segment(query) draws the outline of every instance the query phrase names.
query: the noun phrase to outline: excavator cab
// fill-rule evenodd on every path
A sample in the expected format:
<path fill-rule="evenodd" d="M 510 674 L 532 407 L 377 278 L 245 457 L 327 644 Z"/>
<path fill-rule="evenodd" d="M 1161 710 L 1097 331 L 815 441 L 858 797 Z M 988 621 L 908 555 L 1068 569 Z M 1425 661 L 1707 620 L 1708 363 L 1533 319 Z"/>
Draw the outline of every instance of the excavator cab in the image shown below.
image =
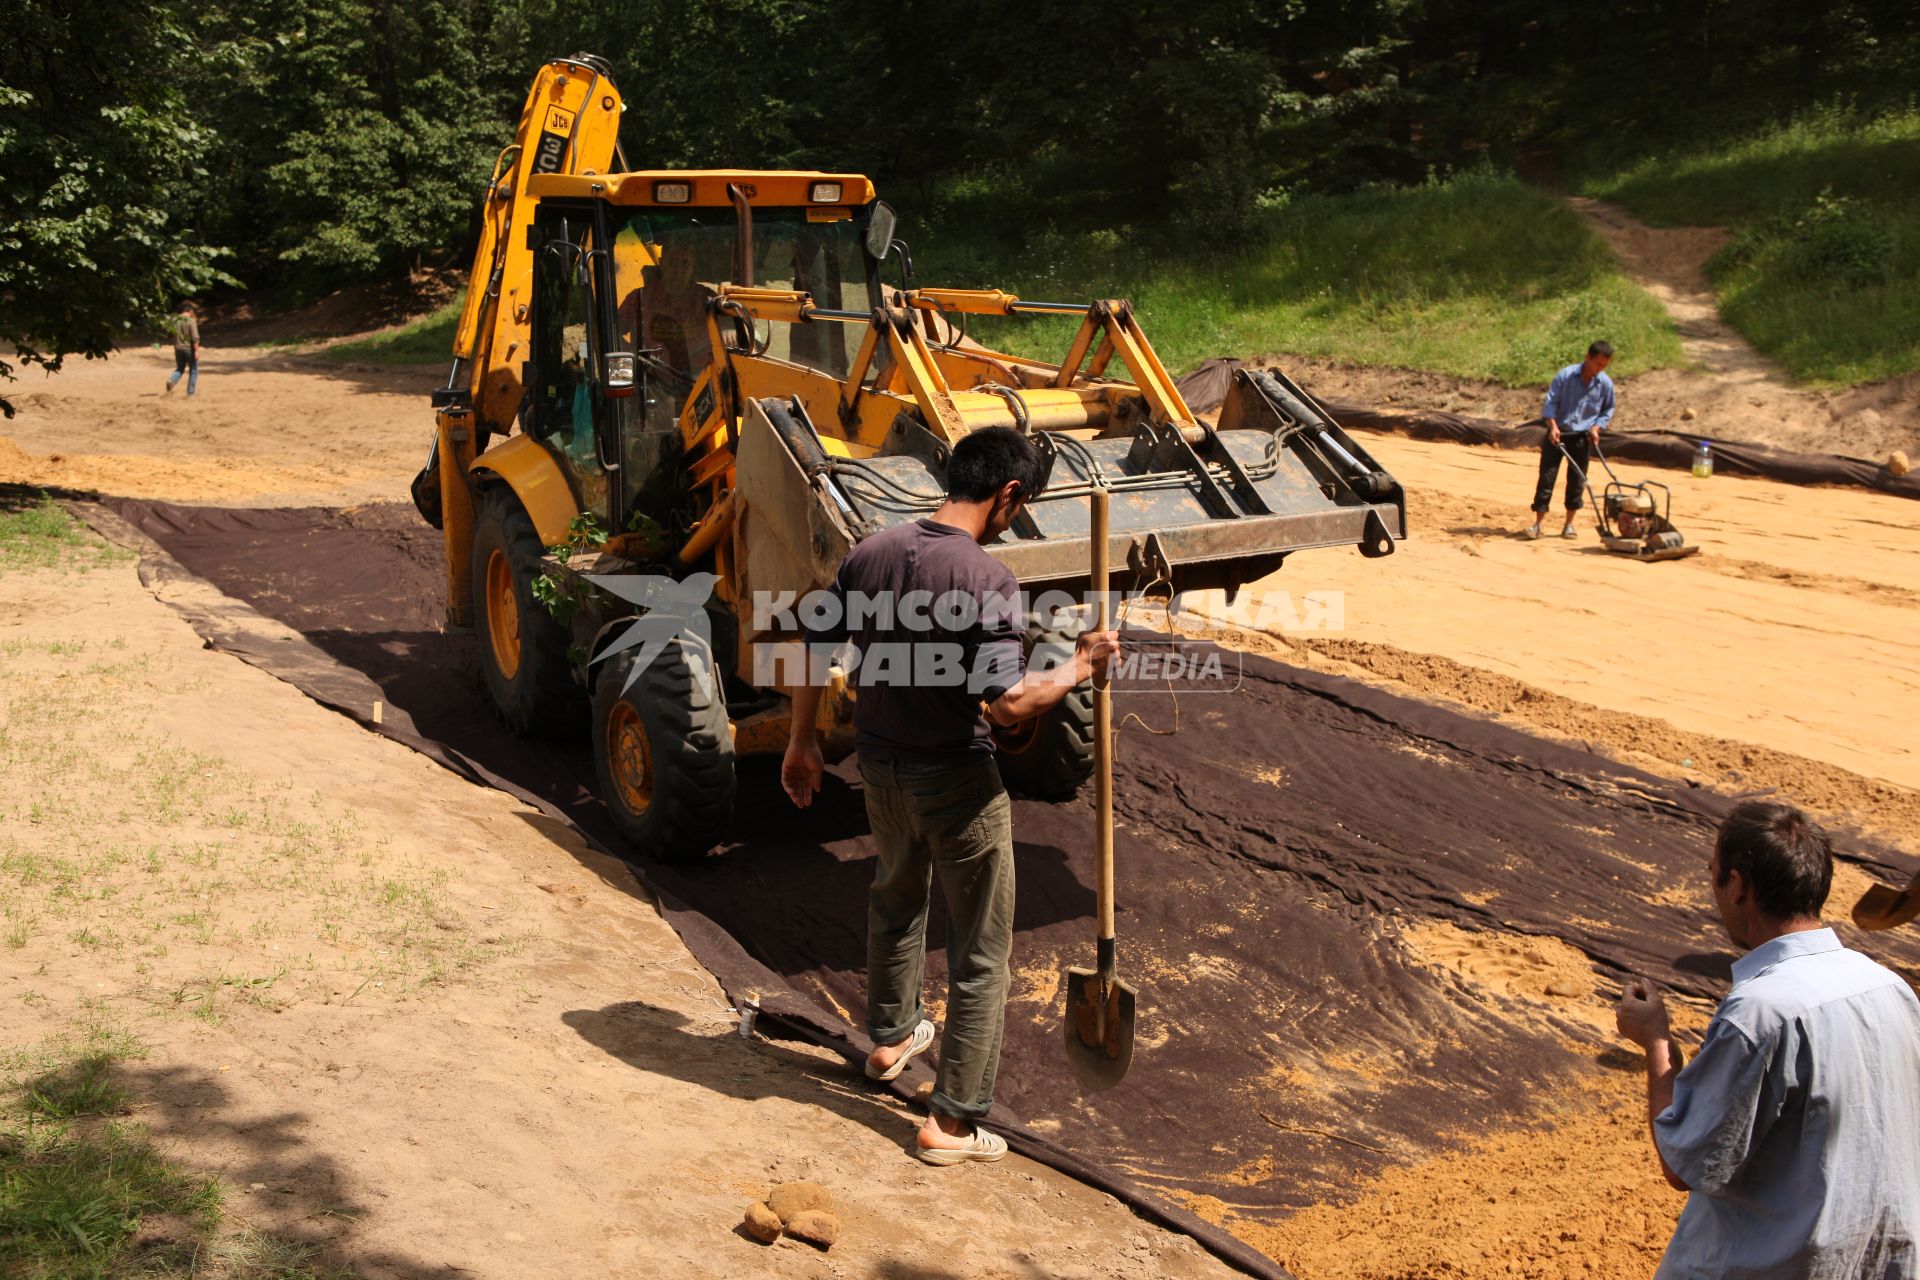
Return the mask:
<path fill-rule="evenodd" d="M 1053 463 L 1051 481 L 1008 534 L 987 547 L 1027 588 L 1088 588 L 1090 495 L 1111 495 L 1110 556 L 1121 584 L 1241 589 L 1304 548 L 1347 547 L 1386 556 L 1406 530 L 1401 487 L 1302 390 L 1279 373 L 1242 371 L 1217 417 L 1204 421 L 1189 409 L 1125 301 L 1038 302 L 997 290 L 919 288 L 894 237 L 895 215 L 860 174 L 780 171 L 625 171 L 615 143 L 620 105 L 604 63 L 582 54 L 544 67 L 484 199 L 482 240 L 448 385 L 436 394 L 436 446 L 415 496 L 445 535 L 450 621 L 477 628 L 488 691 L 510 726 L 527 733 L 591 733 L 602 799 L 635 852 L 660 859 L 698 855 L 724 837 L 732 811 L 735 757 L 783 749 L 790 705 L 768 656 L 796 638 L 786 614 L 754 607 L 829 583 L 849 548 L 880 530 L 930 514 L 943 501 L 948 450 L 968 431 L 999 424 L 1029 433 Z M 1091 698 L 1071 697 L 1045 720 L 1002 734 L 1002 774 L 1014 788 L 1053 798 L 1072 794 L 1091 768 Z M 1079 328 L 1057 363 L 1000 352 L 967 337 L 970 317 L 1074 317 Z M 850 699 L 840 692 L 822 703 L 829 740 L 847 741 Z M 1051 617 L 1033 622 L 1034 645 L 1060 640 Z M 900 258 L 898 283 L 882 280 L 881 264 Z"/>

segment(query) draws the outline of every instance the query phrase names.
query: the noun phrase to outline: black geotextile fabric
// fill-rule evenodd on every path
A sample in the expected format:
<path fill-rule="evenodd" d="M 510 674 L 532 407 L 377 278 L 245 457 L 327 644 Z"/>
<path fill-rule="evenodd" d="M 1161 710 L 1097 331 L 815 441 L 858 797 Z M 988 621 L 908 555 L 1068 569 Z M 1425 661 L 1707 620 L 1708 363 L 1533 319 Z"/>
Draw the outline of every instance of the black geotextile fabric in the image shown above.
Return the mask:
<path fill-rule="evenodd" d="M 1836 455 L 1799 453 L 1755 443 L 1711 439 L 1716 473 L 1753 476 L 1793 484 L 1859 486 L 1902 497 L 1920 499 L 1920 470 L 1897 478 L 1882 463 Z M 1538 450 L 1545 438 L 1545 426 L 1537 421 L 1516 425 L 1437 410 L 1391 411 L 1339 400 L 1322 400 L 1341 427 L 1396 432 L 1415 438 Z M 1690 469 L 1697 444 L 1708 437 L 1664 431 L 1611 431 L 1604 438 L 1604 452 L 1608 458 L 1671 469 Z M 1237 359 L 1210 359 L 1178 382 L 1183 394 L 1195 412 L 1210 412 L 1223 402 Z"/>
<path fill-rule="evenodd" d="M 1273 1264 L 1175 1205 L 1259 1219 L 1348 1194 L 1356 1179 L 1470 1136 L 1537 1119 L 1579 1067 L 1633 1068 L 1585 1020 L 1544 1014 L 1413 959 L 1402 935 L 1433 922 L 1468 931 L 1502 928 L 1565 942 L 1591 958 L 1602 991 L 1632 972 L 1701 998 L 1724 992 L 1732 952 L 1703 904 L 1709 834 L 1731 800 L 1651 776 L 1586 752 L 1348 681 L 1249 657 L 1235 693 L 1123 694 L 1116 709 L 1116 846 L 1120 972 L 1140 987 L 1141 1018 L 1133 1070 L 1115 1091 L 1083 1097 L 1063 1059 L 1061 968 L 1092 963 L 1091 814 L 1087 803 L 1015 802 L 1018 896 L 1015 971 L 994 1123 L 1024 1152 L 1105 1188 L 1255 1274 L 1281 1274 Z M 403 508 L 250 512 L 118 502 L 115 509 L 185 566 L 372 678 L 440 759 L 531 798 L 611 844 L 603 815 L 588 793 L 585 743 L 521 743 L 498 727 L 478 680 L 471 636 L 442 632 L 438 537 Z M 801 814 L 779 793 L 775 760 L 742 760 L 736 840 L 692 866 L 642 868 L 676 928 L 735 1000 L 756 994 L 769 1017 L 853 1057 L 863 1052 L 864 897 L 872 854 L 853 760 L 834 766 L 816 806 Z M 1874 954 L 1913 973 L 1920 951 L 1908 932 L 1875 936 Z M 945 989 L 937 906 L 927 989 L 937 1019 Z M 1886 866 L 1885 852 L 1843 838 L 1844 856 Z M 899 1091 L 931 1077 L 918 1062 Z"/>

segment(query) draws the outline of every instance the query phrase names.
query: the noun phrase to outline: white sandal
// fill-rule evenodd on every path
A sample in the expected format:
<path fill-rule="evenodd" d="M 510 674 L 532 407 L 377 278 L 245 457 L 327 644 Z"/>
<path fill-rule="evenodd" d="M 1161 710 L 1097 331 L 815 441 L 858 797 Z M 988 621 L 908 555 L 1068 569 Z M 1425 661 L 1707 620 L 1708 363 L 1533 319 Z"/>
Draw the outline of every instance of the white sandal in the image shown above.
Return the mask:
<path fill-rule="evenodd" d="M 909 1039 L 904 1053 L 889 1067 L 883 1070 L 876 1070 L 870 1059 L 865 1065 L 865 1074 L 868 1079 L 880 1082 L 891 1082 L 899 1077 L 912 1059 L 930 1047 L 935 1034 L 934 1024 L 930 1020 L 922 1019 L 914 1029 Z"/>
<path fill-rule="evenodd" d="M 915 1143 L 915 1154 L 923 1162 L 937 1166 L 949 1166 L 970 1162 L 993 1162 L 1004 1158 L 1008 1152 L 1008 1145 L 1003 1137 L 976 1126 L 971 1140 L 967 1146 L 959 1148 L 925 1148 Z"/>

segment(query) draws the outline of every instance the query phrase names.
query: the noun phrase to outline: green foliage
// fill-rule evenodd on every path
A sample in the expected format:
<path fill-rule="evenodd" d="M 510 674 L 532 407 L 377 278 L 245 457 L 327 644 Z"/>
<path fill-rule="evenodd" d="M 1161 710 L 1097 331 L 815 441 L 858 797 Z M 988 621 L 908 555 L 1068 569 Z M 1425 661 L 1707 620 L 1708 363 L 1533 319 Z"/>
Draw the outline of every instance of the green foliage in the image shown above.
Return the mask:
<path fill-rule="evenodd" d="M 195 11 L 200 39 L 229 53 L 200 67 L 191 95 L 220 133 L 208 162 L 218 194 L 214 218 L 251 273 L 315 291 L 403 271 L 460 245 L 474 217 L 473 205 L 498 150 L 510 139 L 513 118 L 538 54 L 514 55 L 518 6 L 497 7 L 458 0 L 263 0 L 241 4 L 216 4 Z"/>
<path fill-rule="evenodd" d="M 453 341 L 462 306 L 462 302 L 453 302 L 400 328 L 383 331 L 328 347 L 326 353 L 328 359 L 384 365 L 450 362 Z"/>
<path fill-rule="evenodd" d="M 1409 187 L 1378 187 L 1348 195 L 1306 197 L 1265 211 L 1242 247 L 1229 252 L 1128 226 L 1068 234 L 1055 226 L 1031 231 L 1019 245 L 952 222 L 935 229 L 917 266 L 924 276 L 960 287 L 1003 287 L 1031 298 L 1072 301 L 1100 295 L 1131 297 L 1162 359 L 1178 369 L 1219 353 L 1297 352 L 1376 364 L 1405 365 L 1527 386 L 1541 381 L 1604 335 L 1616 345 L 1618 372 L 1629 373 L 1682 363 L 1677 340 L 1660 306 L 1625 278 L 1612 254 L 1561 203 L 1509 176 L 1477 172 Z M 1021 319 L 974 325 L 975 337 L 1018 354 L 1058 358 L 1071 336 L 1071 324 Z"/>
<path fill-rule="evenodd" d="M 534 579 L 530 587 L 534 597 L 562 627 L 568 625 L 591 594 L 591 587 L 584 580 L 565 570 L 575 555 L 591 550 L 596 551 L 608 544 L 608 535 L 591 513 L 580 513 L 569 522 L 567 541 L 549 548 L 549 554 L 560 563 L 561 569 L 544 573 Z"/>
<path fill-rule="evenodd" d="M 0 352 L 17 350 L 17 364 L 57 370 L 67 356 L 102 357 L 119 342 L 159 323 L 177 298 L 230 279 L 216 266 L 217 254 L 195 234 L 189 219 L 210 138 L 179 90 L 178 71 L 193 49 L 168 5 L 121 0 L 78 6 L 46 0 L 13 0 L 0 41 Z M 15 363 L 0 358 L 0 382 L 13 380 Z M 12 418 L 13 405 L 0 395 L 0 413 Z"/>
<path fill-rule="evenodd" d="M 1143 0 L 1089 15 L 1070 1 L 614 0 L 587 7 L 526 0 L 111 0 L 88 6 L 15 0 L 0 47 L 0 351 L 11 339 L 29 364 L 103 353 L 150 328 L 177 298 L 240 278 L 292 298 L 467 257 L 478 224 L 477 198 L 542 58 L 585 48 L 608 57 L 628 99 L 623 155 L 628 166 L 792 166 L 867 171 L 915 223 L 960 226 L 966 243 L 936 252 L 953 262 L 991 242 L 993 275 L 1026 273 L 1055 234 L 1077 259 L 1090 232 L 1170 246 L 1171 262 L 1246 260 L 1251 274 L 1276 276 L 1278 301 L 1234 304 L 1238 312 L 1291 307 L 1302 340 L 1364 330 L 1301 317 L 1363 310 L 1417 324 L 1398 360 L 1439 345 L 1458 366 L 1533 368 L 1527 341 L 1554 342 L 1592 316 L 1633 326 L 1636 305 L 1612 283 L 1581 282 L 1585 295 L 1547 303 L 1535 286 L 1573 271 L 1562 260 L 1511 296 L 1447 284 L 1448 246 L 1417 227 L 1392 232 L 1440 259 L 1395 282 L 1371 268 L 1309 308 L 1297 291 L 1321 276 L 1329 246 L 1306 244 L 1298 263 L 1270 246 L 1277 235 L 1315 236 L 1316 198 L 1353 195 L 1339 221 L 1357 225 L 1381 183 L 1412 189 L 1490 161 L 1500 169 L 1552 142 L 1567 171 L 1660 219 L 1751 219 L 1805 211 L 1823 189 L 1879 209 L 1825 222 L 1800 253 L 1857 280 L 1886 260 L 1895 292 L 1907 261 L 1893 202 L 1912 199 L 1915 112 L 1897 109 L 1920 75 L 1920 10 L 1856 0 L 1752 0 L 1735 16 L 1724 5 L 1625 0 L 1602 15 L 1572 0 L 1286 0 Z M 439 341 L 425 328 L 342 357 L 400 361 Z M 1144 281 L 1169 306 L 1178 288 L 1155 263 L 1085 277 Z M 1505 340 L 1494 359 L 1487 335 L 1521 326 L 1542 338 Z M 1500 317 L 1472 316 L 1464 297 L 1499 298 Z M 1850 94 L 1838 125 L 1808 108 Z M 1395 255 L 1375 236 L 1364 261 L 1387 270 Z"/>
<path fill-rule="evenodd" d="M 1589 161 L 1577 174 L 1582 192 L 1618 201 L 1657 225 L 1728 225 L 1806 209 L 1823 195 L 1874 206 L 1910 205 L 1920 191 L 1920 106 L 1910 105 L 1883 112 L 1863 112 L 1830 102 L 1732 135 L 1721 131 L 1701 134 L 1668 148 L 1644 150 L 1617 166 Z"/>

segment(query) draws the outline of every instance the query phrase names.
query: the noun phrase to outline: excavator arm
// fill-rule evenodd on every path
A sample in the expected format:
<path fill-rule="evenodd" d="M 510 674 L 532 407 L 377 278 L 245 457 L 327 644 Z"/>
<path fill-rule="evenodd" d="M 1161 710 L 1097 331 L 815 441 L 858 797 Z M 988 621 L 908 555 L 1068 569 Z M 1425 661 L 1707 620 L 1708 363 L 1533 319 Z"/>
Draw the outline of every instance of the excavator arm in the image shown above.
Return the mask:
<path fill-rule="evenodd" d="M 534 80 L 512 142 L 498 155 L 482 199 L 481 229 L 467 292 L 453 342 L 453 364 L 446 386 L 435 392 L 436 434 L 427 464 L 413 482 L 413 497 L 423 516 L 442 530 L 447 554 L 449 621 L 471 623 L 469 551 L 473 524 L 473 503 L 468 470 L 491 436 L 510 432 L 525 394 L 522 370 L 529 346 L 533 254 L 526 233 L 532 207 L 527 184 L 542 174 L 605 175 L 620 157 L 618 133 L 623 104 L 604 59 L 580 54 L 544 63 Z"/>

